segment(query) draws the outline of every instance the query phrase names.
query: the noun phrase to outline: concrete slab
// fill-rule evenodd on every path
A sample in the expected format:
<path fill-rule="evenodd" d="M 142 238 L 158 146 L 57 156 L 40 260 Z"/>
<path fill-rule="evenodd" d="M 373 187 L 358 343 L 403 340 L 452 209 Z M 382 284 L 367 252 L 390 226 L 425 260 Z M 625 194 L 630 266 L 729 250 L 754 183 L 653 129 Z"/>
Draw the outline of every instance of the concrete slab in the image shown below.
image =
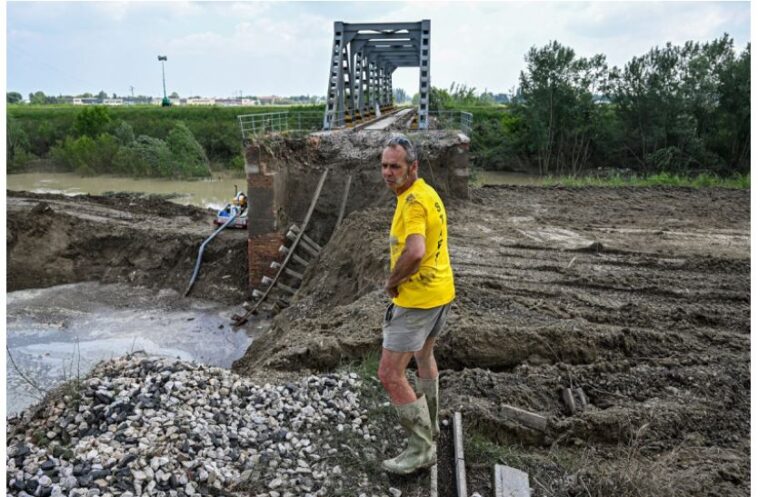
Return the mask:
<path fill-rule="evenodd" d="M 531 493 L 529 485 L 529 479 L 528 474 L 518 469 L 503 465 L 495 465 L 495 497 L 530 497 Z"/>

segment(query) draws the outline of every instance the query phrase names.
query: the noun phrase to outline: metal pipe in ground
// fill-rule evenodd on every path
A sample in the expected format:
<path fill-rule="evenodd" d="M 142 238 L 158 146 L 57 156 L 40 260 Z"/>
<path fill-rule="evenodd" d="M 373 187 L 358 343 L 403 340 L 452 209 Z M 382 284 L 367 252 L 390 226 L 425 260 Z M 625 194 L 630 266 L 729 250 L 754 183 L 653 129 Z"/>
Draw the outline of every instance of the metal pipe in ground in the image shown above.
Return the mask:
<path fill-rule="evenodd" d="M 467 487 L 465 466 L 463 444 L 463 439 L 462 416 L 460 412 L 455 412 L 453 420 L 454 449 L 455 453 L 455 469 L 456 481 L 457 497 L 467 497 Z"/>
<path fill-rule="evenodd" d="M 430 485 L 430 497 L 438 497 L 438 469 L 439 463 L 431 466 Z"/>

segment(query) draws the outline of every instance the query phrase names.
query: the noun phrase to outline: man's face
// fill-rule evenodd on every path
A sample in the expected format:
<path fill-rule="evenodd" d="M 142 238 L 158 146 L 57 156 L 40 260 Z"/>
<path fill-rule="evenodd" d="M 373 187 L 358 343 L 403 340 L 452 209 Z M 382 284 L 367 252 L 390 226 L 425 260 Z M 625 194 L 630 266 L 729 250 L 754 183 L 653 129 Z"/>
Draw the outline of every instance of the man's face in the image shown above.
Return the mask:
<path fill-rule="evenodd" d="M 382 153 L 381 166 L 381 174 L 388 188 L 396 193 L 408 184 L 411 174 L 415 166 L 407 163 L 405 150 L 402 146 L 398 145 L 394 147 L 386 147 Z"/>

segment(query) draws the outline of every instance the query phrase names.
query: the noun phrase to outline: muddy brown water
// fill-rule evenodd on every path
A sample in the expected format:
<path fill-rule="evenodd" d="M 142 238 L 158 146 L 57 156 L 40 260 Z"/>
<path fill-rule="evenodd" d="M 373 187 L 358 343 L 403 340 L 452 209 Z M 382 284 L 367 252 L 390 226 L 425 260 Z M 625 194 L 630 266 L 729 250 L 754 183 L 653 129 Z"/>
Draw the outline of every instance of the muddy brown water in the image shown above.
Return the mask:
<path fill-rule="evenodd" d="M 175 195 L 170 200 L 175 203 L 198 206 L 203 208 L 222 209 L 235 194 L 235 184 L 242 192 L 247 189 L 244 172 L 216 172 L 211 178 L 195 180 L 174 180 L 158 178 L 148 178 L 136 179 L 128 177 L 106 176 L 81 176 L 74 173 L 30 173 L 8 174 L 6 178 L 6 188 L 17 191 L 71 195 L 86 194 L 99 195 L 109 192 L 130 192 L 163 195 Z"/>

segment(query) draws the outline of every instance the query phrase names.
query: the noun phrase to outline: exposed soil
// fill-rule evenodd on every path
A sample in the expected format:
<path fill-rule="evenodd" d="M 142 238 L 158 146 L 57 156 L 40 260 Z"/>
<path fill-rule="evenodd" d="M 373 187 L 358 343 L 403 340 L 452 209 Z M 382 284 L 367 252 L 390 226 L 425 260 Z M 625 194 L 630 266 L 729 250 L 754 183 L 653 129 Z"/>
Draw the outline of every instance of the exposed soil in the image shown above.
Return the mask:
<path fill-rule="evenodd" d="M 492 462 L 502 462 L 529 472 L 535 495 L 574 496 L 665 496 L 750 495 L 750 192 L 724 189 L 487 187 L 471 190 L 471 199 L 448 201 L 451 258 L 456 276 L 457 299 L 436 356 L 441 367 L 442 418 L 460 409 L 464 414 L 469 490 L 492 496 Z M 71 197 L 8 193 L 8 289 L 13 290 L 86 280 L 119 281 L 183 291 L 191 273 L 199 244 L 211 231 L 212 211 L 129 197 Z M 292 375 L 307 370 L 330 370 L 380 351 L 380 322 L 387 300 L 381 288 L 388 268 L 387 232 L 392 207 L 378 207 L 351 213 L 311 267 L 293 305 L 276 317 L 270 331 L 257 337 L 246 355 L 234 365 L 237 373 L 258 376 L 269 370 Z M 193 295 L 236 303 L 247 293 L 246 233 L 229 230 L 211 244 Z M 547 430 L 538 432 L 504 416 L 500 408 L 505 403 L 548 417 Z M 588 408 L 571 416 L 560 397 L 566 387 L 583 388 L 589 400 Z M 390 481 L 407 495 L 428 495 L 428 474 Z M 441 454 L 441 497 L 450 496 L 452 456 Z M 498 460 L 479 459 L 478 440 L 494 442 L 504 449 Z M 452 436 L 447 426 L 441 438 Z"/>
<path fill-rule="evenodd" d="M 449 242 L 458 293 L 449 332 L 436 353 L 442 372 L 442 415 L 462 409 L 468 431 L 519 451 L 514 465 L 532 474 L 531 484 L 539 495 L 749 495 L 750 426 L 750 192 L 721 189 L 489 187 L 473 190 L 471 201 L 453 201 L 449 207 Z M 298 302 L 277 317 L 270 331 L 257 339 L 235 369 L 244 374 L 263 368 L 331 370 L 342 363 L 379 351 L 381 317 L 387 301 L 381 289 L 387 270 L 386 236 L 391 208 L 378 208 L 351 214 L 329 242 L 301 288 Z M 500 404 L 509 404 L 549 417 L 547 431 L 537 432 L 501 415 Z M 491 494 L 492 467 L 469 462 L 470 490 Z M 569 416 L 561 397 L 562 389 L 582 387 L 591 403 L 585 411 Z"/>
<path fill-rule="evenodd" d="M 9 291 L 85 281 L 127 282 L 152 288 L 172 288 L 183 294 L 191 277 L 200 244 L 214 231 L 215 211 L 172 203 L 158 196 L 123 193 L 101 196 L 84 195 L 72 196 L 8 191 L 6 244 L 7 250 L 7 287 Z M 189 295 L 232 304 L 241 303 L 247 295 L 247 232 L 228 228 L 207 245 L 198 279 Z"/>

